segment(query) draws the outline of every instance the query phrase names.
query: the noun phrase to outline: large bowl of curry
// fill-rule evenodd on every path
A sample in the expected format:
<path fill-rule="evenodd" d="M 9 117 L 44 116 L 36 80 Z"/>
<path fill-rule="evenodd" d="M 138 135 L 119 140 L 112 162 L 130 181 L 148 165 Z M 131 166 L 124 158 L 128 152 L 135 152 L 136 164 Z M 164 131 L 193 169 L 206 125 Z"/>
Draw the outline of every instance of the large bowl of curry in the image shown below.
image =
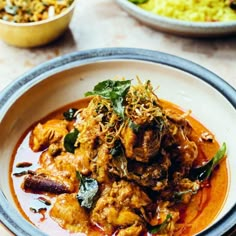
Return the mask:
<path fill-rule="evenodd" d="M 16 235 L 177 235 L 223 235 L 233 230 L 235 219 L 235 184 L 236 174 L 232 171 L 236 166 L 234 159 L 236 148 L 234 143 L 236 130 L 234 123 L 236 118 L 236 91 L 221 78 L 204 68 L 190 61 L 171 55 L 159 52 L 139 49 L 121 48 L 106 48 L 73 53 L 49 61 L 35 68 L 13 82 L 1 94 L 0 101 L 0 148 L 1 152 L 0 165 L 1 172 L 0 187 L 0 220 L 10 232 Z"/>

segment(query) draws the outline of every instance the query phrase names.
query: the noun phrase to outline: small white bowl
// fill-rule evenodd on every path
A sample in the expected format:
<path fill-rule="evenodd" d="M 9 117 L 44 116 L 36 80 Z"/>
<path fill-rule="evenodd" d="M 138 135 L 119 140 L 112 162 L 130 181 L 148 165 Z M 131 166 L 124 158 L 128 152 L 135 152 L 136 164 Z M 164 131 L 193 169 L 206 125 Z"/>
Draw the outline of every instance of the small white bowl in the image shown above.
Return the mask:
<path fill-rule="evenodd" d="M 93 89 L 95 84 L 106 79 L 121 78 L 133 79 L 137 75 L 144 80 L 150 79 L 154 87 L 161 86 L 158 93 L 159 97 L 173 102 L 186 109 L 191 109 L 195 117 L 214 133 L 218 141 L 227 143 L 228 151 L 227 162 L 229 170 L 229 192 L 223 208 L 211 226 L 198 235 L 222 235 L 232 228 L 236 221 L 236 171 L 236 164 L 235 160 L 236 152 L 236 128 L 235 124 L 236 118 L 236 91 L 230 85 L 213 73 L 194 63 L 178 57 L 159 52 L 139 49 L 119 48 L 108 48 L 77 52 L 51 60 L 35 68 L 19 78 L 7 87 L 0 95 L 0 171 L 1 175 L 0 182 L 0 219 L 15 235 L 44 235 L 19 214 L 9 188 L 9 176 L 10 160 L 15 146 L 21 136 L 29 126 L 58 108 L 84 97 L 85 92 Z"/>

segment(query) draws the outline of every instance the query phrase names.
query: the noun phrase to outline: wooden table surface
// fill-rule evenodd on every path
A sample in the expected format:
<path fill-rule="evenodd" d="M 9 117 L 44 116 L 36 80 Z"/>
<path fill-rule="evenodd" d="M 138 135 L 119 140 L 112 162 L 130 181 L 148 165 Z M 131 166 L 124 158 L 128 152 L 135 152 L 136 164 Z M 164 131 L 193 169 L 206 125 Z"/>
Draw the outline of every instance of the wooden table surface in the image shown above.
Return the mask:
<path fill-rule="evenodd" d="M 124 11 L 112 0 L 80 0 L 77 5 L 69 30 L 58 40 L 46 46 L 32 49 L 21 49 L 6 45 L 4 42 L 0 41 L 0 91 L 19 76 L 25 72 L 45 61 L 71 52 L 95 48 L 110 47 L 133 47 L 151 49 L 176 55 L 185 58 L 201 65 L 212 71 L 236 88 L 236 36 L 220 38 L 204 39 L 188 38 L 176 36 L 156 31 L 139 22 L 131 17 Z M 0 236 L 8 236 L 3 227 L 0 225 Z"/>

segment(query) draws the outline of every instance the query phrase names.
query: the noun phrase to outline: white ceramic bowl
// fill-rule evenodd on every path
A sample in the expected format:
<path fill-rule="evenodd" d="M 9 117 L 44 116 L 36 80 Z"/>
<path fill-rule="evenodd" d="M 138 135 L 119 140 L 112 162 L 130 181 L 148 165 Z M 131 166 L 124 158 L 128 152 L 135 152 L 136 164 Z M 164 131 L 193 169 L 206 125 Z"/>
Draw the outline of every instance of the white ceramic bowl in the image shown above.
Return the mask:
<path fill-rule="evenodd" d="M 132 16 L 144 23 L 158 30 L 178 35 L 192 37 L 211 37 L 231 35 L 236 34 L 236 21 L 222 22 L 192 22 L 174 19 L 158 15 L 147 11 L 126 0 L 115 0 L 119 5 Z"/>
<path fill-rule="evenodd" d="M 228 147 L 228 155 L 227 160 L 230 178 L 230 185 L 227 199 L 222 210 L 212 225 L 199 235 L 222 235 L 230 229 L 236 221 L 236 171 L 236 164 L 235 160 L 236 152 L 236 128 L 235 124 L 236 116 L 236 91 L 215 74 L 200 66 L 184 59 L 160 52 L 139 49 L 119 48 L 108 48 L 77 52 L 51 60 L 37 67 L 19 78 L 7 87 L 0 95 L 0 171 L 1 175 L 0 182 L 0 219 L 15 235 L 44 235 L 22 217 L 18 212 L 9 188 L 9 181 L 8 177 L 10 157 L 17 142 L 25 130 L 33 123 L 57 108 L 83 97 L 85 92 L 93 89 L 94 85 L 103 80 L 108 79 L 125 77 L 131 79 L 137 76 L 145 80 L 150 79 L 154 87 L 159 85 L 159 97 L 173 102 L 186 109 L 191 109 L 195 117 L 200 121 L 216 135 L 217 140 L 221 143 L 225 141 Z"/>

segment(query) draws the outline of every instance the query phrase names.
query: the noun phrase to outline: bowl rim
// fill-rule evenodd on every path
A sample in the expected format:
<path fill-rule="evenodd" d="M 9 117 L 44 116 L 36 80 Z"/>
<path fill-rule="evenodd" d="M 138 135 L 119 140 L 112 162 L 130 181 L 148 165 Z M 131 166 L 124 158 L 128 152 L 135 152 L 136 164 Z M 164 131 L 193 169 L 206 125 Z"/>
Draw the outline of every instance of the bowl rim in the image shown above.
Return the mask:
<path fill-rule="evenodd" d="M 78 0 L 73 0 L 73 1 L 69 7 L 65 10 L 59 14 L 52 17 L 48 18 L 47 19 L 33 22 L 29 22 L 19 23 L 6 21 L 2 19 L 0 19 L 0 24 L 4 24 L 9 26 L 22 27 L 27 27 L 40 25 L 48 23 L 52 21 L 54 21 L 60 18 L 61 18 L 66 15 L 74 9 Z"/>
<path fill-rule="evenodd" d="M 194 76 L 210 85 L 224 96 L 232 106 L 236 110 L 236 90 L 229 84 L 217 75 L 209 70 L 189 60 L 170 54 L 162 52 L 151 50 L 136 48 L 122 48 L 116 47 L 114 48 L 102 48 L 78 51 L 54 58 L 39 65 L 19 77 L 8 85 L 0 94 L 0 113 L 4 111 L 10 100 L 19 95 L 22 90 L 30 87 L 34 83 L 38 82 L 45 79 L 49 76 L 67 69 L 73 68 L 92 63 L 121 60 L 131 60 L 156 63 L 171 67 L 185 72 Z M 9 204 L 1 189 L 0 190 L 0 221 L 12 232 L 20 236 L 20 235 L 29 236 L 27 235 L 43 236 L 47 234 L 40 231 L 34 226 L 28 222 L 19 214 L 15 208 Z M 235 225 L 236 213 L 236 202 L 231 209 L 221 219 L 201 233 L 197 234 L 199 236 L 211 235 L 209 236 L 221 235 L 229 231 Z"/>
<path fill-rule="evenodd" d="M 191 28 L 189 27 L 200 28 L 209 28 L 211 29 L 225 27 L 236 27 L 236 20 L 227 21 L 211 22 L 201 22 L 187 21 L 173 18 L 159 15 L 152 12 L 147 11 L 137 6 L 133 3 L 128 1 L 129 0 L 116 0 L 117 3 L 124 6 L 128 9 L 133 12 L 136 12 L 147 19 L 148 20 L 155 20 L 160 22 L 161 23 L 167 23 L 171 25 L 186 27 Z"/>

